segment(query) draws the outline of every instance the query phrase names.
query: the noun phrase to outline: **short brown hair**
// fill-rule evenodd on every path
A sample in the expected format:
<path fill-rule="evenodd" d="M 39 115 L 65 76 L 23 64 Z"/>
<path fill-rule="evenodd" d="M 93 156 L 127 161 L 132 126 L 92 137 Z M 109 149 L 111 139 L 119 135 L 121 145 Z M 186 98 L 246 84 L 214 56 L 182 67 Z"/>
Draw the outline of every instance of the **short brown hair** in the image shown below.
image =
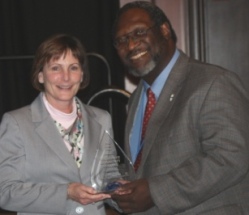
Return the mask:
<path fill-rule="evenodd" d="M 52 59 L 59 59 L 62 54 L 66 54 L 70 49 L 75 58 L 79 60 L 79 63 L 83 71 L 84 77 L 82 83 L 81 81 L 80 89 L 84 88 L 88 85 L 90 76 L 89 72 L 88 67 L 87 55 L 85 49 L 80 41 L 75 37 L 70 35 L 62 34 L 57 34 L 50 37 L 42 43 L 41 44 L 38 48 L 35 55 L 32 68 L 32 74 L 31 81 L 34 88 L 40 91 L 44 91 L 44 85 L 38 82 L 38 75 L 43 69 L 46 63 L 47 63 Z"/>

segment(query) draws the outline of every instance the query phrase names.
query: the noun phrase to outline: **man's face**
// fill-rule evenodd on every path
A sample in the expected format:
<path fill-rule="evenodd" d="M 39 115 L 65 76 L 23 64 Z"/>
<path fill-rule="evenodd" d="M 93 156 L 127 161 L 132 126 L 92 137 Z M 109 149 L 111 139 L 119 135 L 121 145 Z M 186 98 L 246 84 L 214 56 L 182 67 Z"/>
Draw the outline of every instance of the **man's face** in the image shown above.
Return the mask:
<path fill-rule="evenodd" d="M 117 30 L 115 36 L 115 44 L 119 55 L 122 61 L 127 68 L 130 73 L 138 77 L 142 77 L 146 75 L 156 67 L 160 58 L 162 48 L 162 42 L 163 38 L 160 34 L 160 27 L 154 25 L 147 12 L 142 9 L 137 8 L 133 8 L 123 13 L 120 18 L 117 26 Z"/>

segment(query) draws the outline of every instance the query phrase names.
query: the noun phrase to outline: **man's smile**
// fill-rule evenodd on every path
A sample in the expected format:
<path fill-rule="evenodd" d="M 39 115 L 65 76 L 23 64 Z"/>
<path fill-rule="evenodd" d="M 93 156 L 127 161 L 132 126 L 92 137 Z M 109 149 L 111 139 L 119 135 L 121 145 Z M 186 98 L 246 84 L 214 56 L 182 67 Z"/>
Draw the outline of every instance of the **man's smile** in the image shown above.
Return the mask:
<path fill-rule="evenodd" d="M 136 60 L 147 53 L 147 51 L 142 51 L 144 52 L 141 52 L 135 55 L 131 56 L 132 61 L 133 60 Z"/>

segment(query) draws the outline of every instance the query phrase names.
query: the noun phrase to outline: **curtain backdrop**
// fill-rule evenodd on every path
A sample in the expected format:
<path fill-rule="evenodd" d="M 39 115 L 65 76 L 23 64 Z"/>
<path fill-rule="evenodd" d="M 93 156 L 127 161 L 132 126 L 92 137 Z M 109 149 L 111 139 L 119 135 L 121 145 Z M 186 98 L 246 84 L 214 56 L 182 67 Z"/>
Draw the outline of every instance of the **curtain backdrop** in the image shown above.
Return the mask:
<path fill-rule="evenodd" d="M 119 7 L 119 1 L 115 0 L 73 0 L 75 1 L 67 0 L 63 1 L 57 0 L 50 1 L 50 0 L 35 1 L 31 0 L 0 0 L 0 84 L 1 88 L 0 93 L 0 118 L 4 112 L 30 103 L 37 94 L 30 84 L 30 72 L 32 61 L 32 57 L 39 44 L 47 37 L 55 33 L 68 33 L 78 37 L 82 41 L 86 48 L 87 52 L 94 52 L 100 54 L 105 57 L 109 64 L 111 72 L 111 81 L 113 85 L 123 88 L 123 75 L 121 65 L 111 41 L 111 28 L 117 11 Z M 107 66 L 98 58 L 89 60 L 92 62 L 90 66 L 91 74 L 91 83 L 90 87 L 80 94 L 82 100 L 87 101 L 92 94 L 100 88 L 108 84 L 107 75 Z M 13 60 L 12 57 L 18 57 Z M 6 59 L 6 56 L 11 58 Z"/>
<path fill-rule="evenodd" d="M 115 49 L 112 44 L 111 34 L 111 30 L 115 16 L 119 7 L 119 0 L 113 0 L 47 0 L 38 1 L 30 0 L 0 0 L 0 120 L 4 112 L 18 108 L 28 104 L 37 96 L 38 92 L 31 87 L 30 78 L 30 74 L 32 62 L 34 54 L 40 43 L 49 36 L 56 33 L 66 33 L 71 34 L 79 38 L 85 46 L 88 53 L 98 53 L 107 60 L 108 66 L 100 59 L 93 56 L 89 56 L 91 80 L 88 88 L 78 94 L 82 101 L 86 103 L 93 94 L 109 84 L 122 88 L 124 87 L 124 78 L 123 69 Z M 123 140 L 124 120 L 125 115 L 123 106 L 116 105 L 113 118 L 116 137 L 121 144 Z M 111 73 L 108 79 L 108 67 Z M 122 121 L 122 125 L 118 124 Z"/>

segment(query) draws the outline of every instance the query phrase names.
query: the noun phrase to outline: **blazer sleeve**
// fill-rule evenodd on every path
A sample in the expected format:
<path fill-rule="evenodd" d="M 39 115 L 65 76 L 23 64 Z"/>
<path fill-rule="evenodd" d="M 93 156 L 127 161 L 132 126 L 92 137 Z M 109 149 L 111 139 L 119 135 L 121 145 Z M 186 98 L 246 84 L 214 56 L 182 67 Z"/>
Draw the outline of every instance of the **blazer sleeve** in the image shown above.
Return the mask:
<path fill-rule="evenodd" d="M 11 114 L 7 113 L 3 117 L 0 128 L 0 203 L 0 207 L 7 210 L 13 210 L 17 211 L 26 208 L 26 212 L 46 213 L 65 214 L 65 212 L 71 202 L 67 199 L 67 184 L 49 184 L 35 183 L 31 181 L 27 181 L 25 175 L 25 157 L 24 138 L 21 133 L 20 126 Z M 33 168 L 39 168 L 38 166 Z"/>

